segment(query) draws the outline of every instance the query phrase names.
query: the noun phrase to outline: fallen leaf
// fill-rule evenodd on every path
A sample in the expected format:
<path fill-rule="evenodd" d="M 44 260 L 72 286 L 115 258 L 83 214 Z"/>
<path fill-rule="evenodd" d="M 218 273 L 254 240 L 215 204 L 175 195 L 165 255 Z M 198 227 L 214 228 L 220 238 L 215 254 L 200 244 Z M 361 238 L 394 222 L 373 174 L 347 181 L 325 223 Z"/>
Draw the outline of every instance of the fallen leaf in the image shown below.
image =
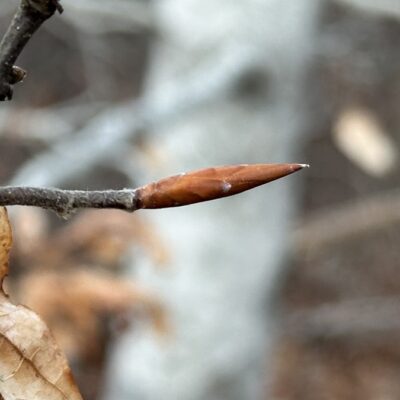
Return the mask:
<path fill-rule="evenodd" d="M 11 303 L 1 287 L 0 294 L 0 393 L 4 400 L 31 400 L 35 399 L 48 400 L 83 400 L 74 382 L 70 369 L 64 356 L 55 342 L 49 330 L 40 317 L 30 310 L 22 306 L 17 306 Z M 0 281 L 3 282 L 5 277 L 8 273 L 8 262 L 12 239 L 11 229 L 5 208 L 0 208 Z"/>

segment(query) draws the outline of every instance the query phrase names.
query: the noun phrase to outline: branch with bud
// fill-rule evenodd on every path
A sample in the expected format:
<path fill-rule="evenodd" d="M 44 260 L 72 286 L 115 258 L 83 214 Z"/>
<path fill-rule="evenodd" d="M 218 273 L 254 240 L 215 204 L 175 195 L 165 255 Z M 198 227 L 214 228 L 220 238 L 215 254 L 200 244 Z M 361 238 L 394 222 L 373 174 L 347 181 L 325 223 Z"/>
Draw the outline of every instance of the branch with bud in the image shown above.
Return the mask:
<path fill-rule="evenodd" d="M 36 206 L 52 210 L 64 217 L 68 217 L 71 213 L 80 208 L 115 208 L 132 212 L 141 209 L 155 209 L 182 206 L 234 195 L 288 175 L 309 166 L 305 164 L 243 164 L 241 165 L 209 168 L 169 177 L 146 185 L 136 189 L 93 191 L 67 190 L 29 187 L 0 187 L 0 206 L 22 205 L 27 206 Z"/>

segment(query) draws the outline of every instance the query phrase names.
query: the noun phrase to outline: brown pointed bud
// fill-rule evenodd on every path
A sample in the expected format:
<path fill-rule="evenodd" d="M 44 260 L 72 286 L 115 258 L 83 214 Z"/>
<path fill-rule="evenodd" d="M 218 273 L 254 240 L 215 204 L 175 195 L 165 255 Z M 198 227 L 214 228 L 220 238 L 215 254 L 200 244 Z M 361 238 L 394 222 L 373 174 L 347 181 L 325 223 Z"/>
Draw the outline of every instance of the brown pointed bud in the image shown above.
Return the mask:
<path fill-rule="evenodd" d="M 241 164 L 243 165 L 228 166 L 209 168 L 182 174 L 166 178 L 139 188 L 136 193 L 137 197 L 137 204 L 138 208 L 162 208 L 182 206 L 229 196 L 251 189 L 295 172 L 303 168 L 309 166 L 304 164 Z"/>

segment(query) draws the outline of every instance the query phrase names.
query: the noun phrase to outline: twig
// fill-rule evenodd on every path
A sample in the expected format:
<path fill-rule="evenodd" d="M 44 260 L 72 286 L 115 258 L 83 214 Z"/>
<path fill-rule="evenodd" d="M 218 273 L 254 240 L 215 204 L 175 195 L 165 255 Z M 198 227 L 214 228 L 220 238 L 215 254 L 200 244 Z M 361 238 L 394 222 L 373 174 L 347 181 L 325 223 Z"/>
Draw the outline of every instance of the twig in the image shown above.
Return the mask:
<path fill-rule="evenodd" d="M 96 191 L 66 190 L 29 187 L 0 187 L 0 206 L 18 205 L 35 206 L 53 210 L 63 217 L 67 217 L 75 210 L 79 208 L 115 208 L 132 212 L 139 209 L 150 209 L 182 206 L 234 195 L 288 175 L 308 166 L 304 164 L 242 164 L 244 165 L 216 167 L 180 174 L 157 181 L 136 189 L 131 189 Z"/>
<path fill-rule="evenodd" d="M 398 317 L 400 306 L 400 299 L 397 297 L 366 297 L 364 298 L 345 300 L 334 303 L 324 304 L 313 309 L 295 312 L 284 318 L 282 322 L 282 328 L 287 335 L 300 339 L 352 337 L 369 336 L 387 334 L 391 333 L 397 335 L 400 329 L 400 322 Z"/>
<path fill-rule="evenodd" d="M 52 189 L 28 187 L 2 187 L 0 190 L 0 205 L 4 206 L 15 205 L 34 206 L 52 210 L 63 217 L 67 217 L 75 210 L 79 208 L 115 208 L 133 212 L 137 209 L 136 204 L 136 190 L 119 190 L 89 191 Z"/>
<path fill-rule="evenodd" d="M 0 44 L 0 101 L 11 100 L 13 92 L 12 86 L 17 83 L 23 80 L 26 74 L 21 68 L 14 66 L 14 64 L 20 54 L 33 35 L 43 22 L 49 18 L 57 11 L 62 12 L 63 10 L 58 0 L 21 0 L 20 4 L 7 31 L 6 32 Z"/>

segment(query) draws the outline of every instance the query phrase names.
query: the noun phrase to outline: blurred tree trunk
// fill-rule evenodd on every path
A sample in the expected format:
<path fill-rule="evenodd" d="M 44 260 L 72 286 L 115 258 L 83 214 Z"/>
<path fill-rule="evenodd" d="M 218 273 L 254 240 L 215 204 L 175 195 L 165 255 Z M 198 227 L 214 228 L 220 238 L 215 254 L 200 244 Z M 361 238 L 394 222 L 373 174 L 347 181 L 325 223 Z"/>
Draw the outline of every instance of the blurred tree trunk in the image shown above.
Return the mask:
<path fill-rule="evenodd" d="M 266 300 L 271 297 L 287 251 L 290 222 L 296 207 L 297 192 L 294 187 L 294 178 L 234 198 L 188 208 L 162 211 L 149 215 L 155 222 L 168 242 L 172 255 L 171 265 L 166 271 L 154 270 L 146 259 L 132 267 L 132 273 L 147 285 L 156 289 L 166 300 L 173 328 L 172 336 L 163 343 L 135 326 L 132 334 L 125 337 L 115 350 L 109 374 L 109 399 L 166 400 L 224 399 L 229 400 L 258 399 L 262 397 L 268 346 L 272 341 L 273 322 L 266 308 Z M 304 128 L 305 116 L 303 79 L 311 53 L 318 8 L 318 1 L 302 0 L 293 2 L 245 0 L 236 2 L 228 0 L 164 0 L 155 3 L 160 29 L 160 40 L 154 48 L 153 61 L 147 84 L 148 91 L 197 70 L 206 71 L 205 64 L 216 68 L 228 59 L 227 75 L 244 56 L 254 59 L 254 65 L 228 93 L 180 117 L 178 121 L 163 127 L 153 137 L 153 144 L 164 151 L 164 159 L 149 169 L 145 181 L 181 171 L 213 165 L 255 162 L 301 162 L 301 133 Z"/>

